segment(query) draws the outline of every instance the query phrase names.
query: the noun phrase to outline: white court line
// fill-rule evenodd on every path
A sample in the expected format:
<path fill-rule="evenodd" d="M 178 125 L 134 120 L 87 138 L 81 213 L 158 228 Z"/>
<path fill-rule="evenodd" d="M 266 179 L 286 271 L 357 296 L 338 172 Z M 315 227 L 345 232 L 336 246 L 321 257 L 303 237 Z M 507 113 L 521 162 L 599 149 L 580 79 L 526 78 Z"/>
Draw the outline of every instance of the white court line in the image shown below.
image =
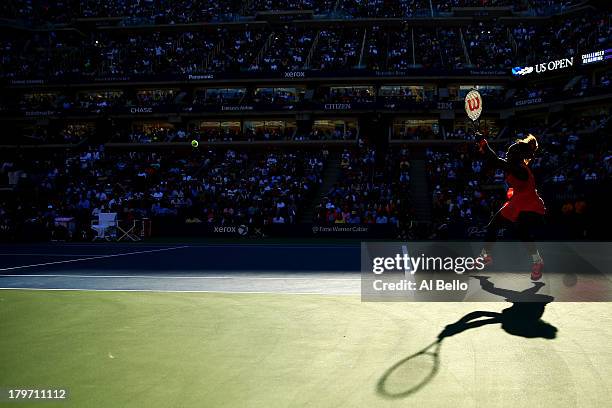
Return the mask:
<path fill-rule="evenodd" d="M 152 279 L 229 279 L 252 280 L 293 280 L 316 281 L 360 281 L 362 278 L 323 278 L 301 277 L 260 277 L 238 276 L 169 276 L 147 275 L 84 275 L 62 274 L 0 274 L 0 278 L 5 277 L 39 277 L 82 278 L 88 279 L 93 278 L 108 278 L 112 279 L 129 278 Z"/>
<path fill-rule="evenodd" d="M 265 294 L 288 295 L 314 295 L 337 296 L 359 296 L 361 293 L 336 293 L 314 292 L 293 292 L 271 291 L 232 291 L 210 290 L 162 290 L 140 289 L 91 289 L 69 288 L 41 288 L 19 287 L 0 287 L 0 290 L 14 290 L 37 291 L 73 291 L 96 292 L 140 292 L 163 293 L 209 293 L 232 294 Z"/>
<path fill-rule="evenodd" d="M 221 243 L 202 244 L 198 243 L 183 243 L 187 246 L 194 248 L 207 248 L 248 247 L 261 247 L 270 248 L 299 249 L 352 249 L 359 248 L 359 245 L 343 244 L 318 245 L 298 244 L 293 245 L 289 244 L 273 243 L 229 243 L 225 244 Z M 45 245 L 40 247 L 47 248 L 54 248 L 61 247 L 65 248 L 76 247 L 87 247 L 110 248 L 121 247 L 126 248 L 135 247 L 156 248 L 160 246 L 167 245 L 162 243 L 158 244 L 126 243 L 67 243 L 62 245 L 58 244 Z M 37 246 L 32 246 L 34 250 Z"/>
<path fill-rule="evenodd" d="M 29 253 L 23 252 L 25 253 L 0 253 L 0 256 L 37 256 L 60 257 L 80 257 L 84 256 L 89 257 L 104 255 L 105 254 L 63 254 L 41 253 Z"/>
<path fill-rule="evenodd" d="M 185 248 L 187 248 L 190 246 L 181 246 L 177 247 L 173 247 L 142 251 L 138 251 L 125 253 L 114 254 L 104 255 L 82 258 L 66 260 L 25 265 L 4 268 L 0 268 L 0 271 L 4 271 L 21 269 L 34 267 L 45 266 L 67 263 L 77 262 L 89 260 L 100 259 L 115 257 L 125 256 L 130 255 L 135 255 L 149 253 L 166 251 Z"/>
<path fill-rule="evenodd" d="M 407 282 L 415 282 L 415 277 L 413 272 L 410 268 L 404 270 L 404 277 Z M 408 250 L 408 246 L 406 245 L 402 245 L 402 251 L 404 256 L 410 257 Z M 409 291 L 408 296 L 409 300 L 414 300 L 415 298 L 415 292 L 413 291 Z"/>

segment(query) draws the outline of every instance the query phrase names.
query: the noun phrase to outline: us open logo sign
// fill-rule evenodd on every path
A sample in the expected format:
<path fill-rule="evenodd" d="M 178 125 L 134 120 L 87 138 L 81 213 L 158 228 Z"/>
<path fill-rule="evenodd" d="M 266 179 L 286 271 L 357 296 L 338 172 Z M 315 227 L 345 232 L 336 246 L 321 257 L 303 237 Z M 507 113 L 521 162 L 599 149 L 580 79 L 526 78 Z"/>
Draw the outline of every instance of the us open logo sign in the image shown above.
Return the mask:
<path fill-rule="evenodd" d="M 480 116 L 482 112 L 483 105 L 482 98 L 480 94 L 477 90 L 473 89 L 466 95 L 465 100 L 465 110 L 468 116 L 472 121 L 476 121 Z"/>

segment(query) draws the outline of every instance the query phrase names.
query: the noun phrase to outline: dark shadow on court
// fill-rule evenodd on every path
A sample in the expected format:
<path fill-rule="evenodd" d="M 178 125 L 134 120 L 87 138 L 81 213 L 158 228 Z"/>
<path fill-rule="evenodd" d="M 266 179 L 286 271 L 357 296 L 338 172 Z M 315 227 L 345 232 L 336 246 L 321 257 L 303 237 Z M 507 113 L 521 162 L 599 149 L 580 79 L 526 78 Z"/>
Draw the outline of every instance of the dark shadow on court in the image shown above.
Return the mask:
<path fill-rule="evenodd" d="M 429 383 L 436 375 L 440 366 L 440 352 L 442 341 L 447 338 L 468 330 L 491 324 L 500 324 L 502 329 L 509 334 L 529 338 L 536 338 L 555 339 L 557 328 L 541 319 L 547 304 L 553 301 L 554 297 L 537 293 L 545 284 L 541 282 L 534 282 L 533 286 L 522 291 L 518 291 L 496 287 L 486 276 L 472 276 L 480 281 L 481 288 L 490 293 L 503 297 L 513 305 L 499 312 L 483 311 L 475 311 L 467 314 L 454 323 L 447 325 L 438 335 L 436 340 L 423 349 L 399 361 L 385 371 L 377 383 L 377 393 L 385 398 L 394 399 L 405 398 L 417 392 Z M 405 371 L 403 374 L 409 377 L 415 373 L 410 373 L 412 363 L 418 373 L 419 366 L 428 365 L 429 372 L 419 381 L 401 390 L 391 390 L 388 383 L 393 375 L 398 376 L 399 371 Z"/>
<path fill-rule="evenodd" d="M 439 340 L 462 332 L 469 329 L 491 324 L 500 323 L 502 329 L 509 334 L 529 338 L 541 338 L 552 339 L 556 337 L 557 328 L 541 319 L 547 304 L 553 301 L 554 297 L 537 293 L 545 284 L 541 282 L 534 282 L 533 286 L 522 291 L 516 291 L 497 287 L 485 276 L 472 276 L 480 281 L 481 288 L 490 293 L 503 297 L 514 305 L 505 309 L 500 312 L 476 311 L 469 313 L 454 323 L 447 326 L 438 336 Z"/>

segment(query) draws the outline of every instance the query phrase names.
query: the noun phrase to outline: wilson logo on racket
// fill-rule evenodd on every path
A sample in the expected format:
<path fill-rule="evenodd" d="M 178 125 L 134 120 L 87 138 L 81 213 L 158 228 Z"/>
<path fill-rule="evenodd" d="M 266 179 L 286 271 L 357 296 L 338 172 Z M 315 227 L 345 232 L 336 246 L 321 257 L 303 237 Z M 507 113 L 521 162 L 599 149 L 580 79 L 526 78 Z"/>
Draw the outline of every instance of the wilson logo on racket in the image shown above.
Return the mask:
<path fill-rule="evenodd" d="M 480 99 L 476 98 L 474 98 L 467 101 L 469 110 L 472 111 L 474 111 L 480 108 Z"/>
<path fill-rule="evenodd" d="M 482 99 L 480 94 L 477 90 L 473 89 L 466 95 L 465 100 L 465 110 L 468 116 L 472 121 L 476 121 L 480 116 L 482 112 Z"/>

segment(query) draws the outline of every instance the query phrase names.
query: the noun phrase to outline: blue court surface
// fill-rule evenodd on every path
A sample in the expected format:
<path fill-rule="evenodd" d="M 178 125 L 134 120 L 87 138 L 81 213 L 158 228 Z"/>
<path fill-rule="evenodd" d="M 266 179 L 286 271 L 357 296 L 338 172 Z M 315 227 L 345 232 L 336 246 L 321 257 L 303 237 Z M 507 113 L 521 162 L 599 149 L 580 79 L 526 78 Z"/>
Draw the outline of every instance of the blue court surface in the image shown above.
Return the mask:
<path fill-rule="evenodd" d="M 72 244 L 8 245 L 3 247 L 0 253 L 0 287 L 5 288 L 72 290 L 77 289 L 94 290 L 197 291 L 328 293 L 359 293 L 359 243 L 352 245 L 217 244 L 140 245 L 136 244 Z"/>
<path fill-rule="evenodd" d="M 60 243 L 25 245 L 5 245 L 0 250 L 0 289 L 98 290 L 113 291 L 142 291 L 331 294 L 350 294 L 357 295 L 361 293 L 360 256 L 360 242 L 345 244 L 303 244 L 244 243 L 174 244 Z M 546 273 L 537 294 L 555 295 L 557 301 L 610 301 L 612 292 L 612 279 L 610 274 L 601 273 L 595 268 L 590 268 L 597 273 Z M 522 291 L 532 287 L 527 272 L 516 270 L 512 272 L 495 271 L 490 277 L 498 288 Z M 504 301 L 504 293 L 483 291 L 476 279 L 462 279 L 470 284 L 470 291 L 462 300 L 483 301 Z"/>

